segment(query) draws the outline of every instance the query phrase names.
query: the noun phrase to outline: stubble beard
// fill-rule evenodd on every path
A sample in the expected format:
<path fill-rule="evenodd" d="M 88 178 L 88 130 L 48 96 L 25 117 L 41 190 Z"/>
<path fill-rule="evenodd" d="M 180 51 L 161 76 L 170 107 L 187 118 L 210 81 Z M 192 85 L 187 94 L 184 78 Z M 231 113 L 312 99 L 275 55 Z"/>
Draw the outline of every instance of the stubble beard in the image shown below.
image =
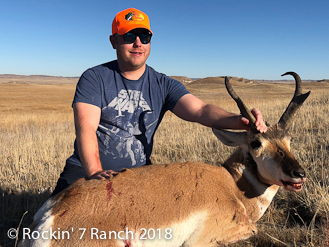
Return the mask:
<path fill-rule="evenodd" d="M 144 53 L 145 57 L 142 58 L 144 59 L 135 59 L 132 57 L 128 55 L 129 56 L 124 56 L 122 57 L 118 54 L 117 58 L 118 57 L 119 64 L 121 64 L 121 68 L 125 70 L 129 70 L 132 71 L 140 69 L 146 65 L 146 61 L 149 55 Z"/>

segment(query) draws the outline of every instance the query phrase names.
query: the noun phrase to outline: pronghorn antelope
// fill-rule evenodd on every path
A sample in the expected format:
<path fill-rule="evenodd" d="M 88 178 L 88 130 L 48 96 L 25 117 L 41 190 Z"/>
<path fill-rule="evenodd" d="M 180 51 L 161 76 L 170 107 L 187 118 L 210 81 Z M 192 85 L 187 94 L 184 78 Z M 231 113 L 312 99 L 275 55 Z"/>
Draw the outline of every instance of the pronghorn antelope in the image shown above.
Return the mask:
<path fill-rule="evenodd" d="M 238 150 L 220 167 L 194 162 L 146 166 L 122 171 L 110 179 L 96 180 L 80 179 L 61 193 L 48 200 L 36 214 L 32 225 L 23 234 L 22 246 L 112 246 L 118 247 L 163 246 L 172 247 L 181 246 L 206 247 L 229 243 L 248 238 L 257 232 L 255 224 L 265 212 L 280 186 L 289 191 L 300 191 L 307 175 L 290 151 L 290 138 L 286 129 L 293 116 L 306 99 L 310 92 L 302 95 L 301 80 L 295 72 L 286 72 L 295 78 L 296 88 L 294 96 L 278 123 L 268 129 L 267 133 L 258 133 L 255 127 L 255 118 L 233 90 L 227 78 L 225 83 L 229 93 L 237 103 L 242 114 L 250 120 L 250 132 L 232 132 L 213 129 L 214 134 L 225 144 L 231 146 L 239 146 Z"/>

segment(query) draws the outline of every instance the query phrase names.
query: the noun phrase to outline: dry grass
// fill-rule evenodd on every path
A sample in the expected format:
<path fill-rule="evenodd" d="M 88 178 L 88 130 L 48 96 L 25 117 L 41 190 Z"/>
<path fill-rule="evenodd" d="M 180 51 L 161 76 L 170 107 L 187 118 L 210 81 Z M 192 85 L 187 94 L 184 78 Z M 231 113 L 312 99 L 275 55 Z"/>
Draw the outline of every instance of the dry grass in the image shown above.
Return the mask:
<path fill-rule="evenodd" d="M 29 225 L 35 212 L 49 196 L 65 163 L 66 158 L 73 152 L 74 130 L 71 106 L 71 102 L 74 92 L 74 84 L 62 85 L 0 84 L 0 193 L 0 246 L 13 246 L 14 242 L 5 235 L 10 227 L 17 227 L 24 212 L 29 211 L 23 222 L 23 227 Z M 291 131 L 293 137 L 292 152 L 308 173 L 308 179 L 302 193 L 289 193 L 281 190 L 262 219 L 258 223 L 259 231 L 258 235 L 246 241 L 240 242 L 230 246 L 329 246 L 328 218 L 329 208 L 329 171 L 328 162 L 329 158 L 328 109 L 329 84 L 306 84 L 304 88 L 312 89 L 312 94 L 298 114 Z M 169 112 L 164 119 L 156 135 L 154 151 L 152 157 L 153 163 L 165 163 L 177 161 L 201 161 L 215 165 L 221 164 L 234 149 L 224 146 L 214 137 L 209 128 L 179 120 Z M 270 123 L 276 123 L 293 95 L 293 85 L 265 85 L 261 84 L 245 85 L 236 84 L 236 90 L 250 107 L 258 107 Z M 215 84 L 207 84 L 202 87 L 190 86 L 190 91 L 207 101 L 220 106 L 230 111 L 236 112 L 237 108 L 228 96 L 223 87 Z"/>

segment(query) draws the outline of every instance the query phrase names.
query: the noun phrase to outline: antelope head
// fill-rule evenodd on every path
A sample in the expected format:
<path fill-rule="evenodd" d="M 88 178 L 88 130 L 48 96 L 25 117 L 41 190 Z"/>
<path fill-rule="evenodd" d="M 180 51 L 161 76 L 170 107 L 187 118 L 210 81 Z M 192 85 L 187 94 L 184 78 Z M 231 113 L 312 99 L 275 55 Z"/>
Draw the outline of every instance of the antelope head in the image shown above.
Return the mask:
<path fill-rule="evenodd" d="M 228 91 L 231 96 L 236 102 L 243 116 L 249 120 L 250 131 L 246 132 L 229 132 L 229 131 L 213 129 L 214 134 L 226 145 L 233 146 L 240 146 L 245 160 L 251 157 L 256 167 L 250 169 L 256 174 L 259 181 L 268 185 L 276 185 L 281 186 L 287 190 L 292 191 L 300 191 L 302 188 L 302 184 L 306 179 L 306 175 L 304 170 L 299 164 L 290 151 L 290 136 L 287 130 L 298 110 L 310 93 L 302 94 L 301 78 L 295 72 L 288 72 L 282 75 L 292 75 L 295 80 L 296 87 L 294 95 L 290 103 L 277 124 L 269 128 L 266 133 L 259 133 L 255 125 L 255 118 L 251 112 L 234 91 L 227 77 L 225 79 L 225 84 Z"/>

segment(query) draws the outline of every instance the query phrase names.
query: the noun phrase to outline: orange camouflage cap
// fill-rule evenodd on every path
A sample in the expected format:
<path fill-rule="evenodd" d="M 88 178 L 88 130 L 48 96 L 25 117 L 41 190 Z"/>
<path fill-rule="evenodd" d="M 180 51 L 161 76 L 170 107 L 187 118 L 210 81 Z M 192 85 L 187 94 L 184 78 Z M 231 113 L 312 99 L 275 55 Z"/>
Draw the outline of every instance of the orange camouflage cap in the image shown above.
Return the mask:
<path fill-rule="evenodd" d="M 118 13 L 117 14 L 114 19 L 112 23 L 112 36 L 116 33 L 120 35 L 122 35 L 134 29 L 139 28 L 144 28 L 148 30 L 153 34 L 153 33 L 150 28 L 149 18 L 146 14 L 139 10 L 134 8 L 129 8 L 127 9 L 122 11 Z"/>

